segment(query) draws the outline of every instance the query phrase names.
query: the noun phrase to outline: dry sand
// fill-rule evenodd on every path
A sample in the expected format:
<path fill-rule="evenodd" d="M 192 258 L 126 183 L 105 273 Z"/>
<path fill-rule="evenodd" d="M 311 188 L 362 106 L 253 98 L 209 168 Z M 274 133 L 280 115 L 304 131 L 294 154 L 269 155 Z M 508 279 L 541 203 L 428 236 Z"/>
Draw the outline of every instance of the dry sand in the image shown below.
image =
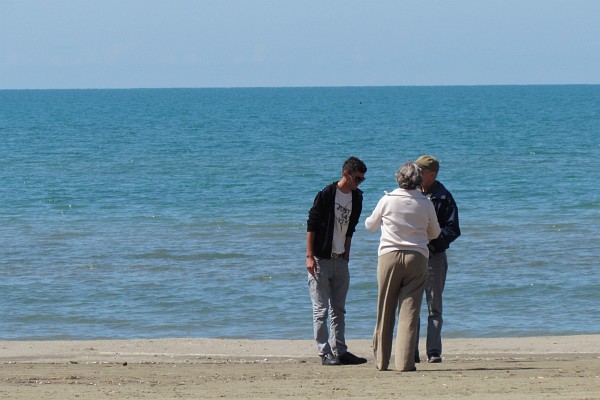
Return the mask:
<path fill-rule="evenodd" d="M 357 366 L 328 367 L 320 365 L 312 341 L 266 341 L 199 339 L 170 339 L 115 341 L 0 341 L 0 398 L 15 399 L 74 399 L 129 398 L 158 399 L 225 398 L 348 398 L 383 399 L 399 398 L 416 399 L 600 399 L 600 335 L 498 339 L 446 339 L 443 364 L 419 363 L 417 372 L 378 372 L 373 363 L 370 340 L 349 340 L 350 351 L 369 359 L 369 363 Z"/>

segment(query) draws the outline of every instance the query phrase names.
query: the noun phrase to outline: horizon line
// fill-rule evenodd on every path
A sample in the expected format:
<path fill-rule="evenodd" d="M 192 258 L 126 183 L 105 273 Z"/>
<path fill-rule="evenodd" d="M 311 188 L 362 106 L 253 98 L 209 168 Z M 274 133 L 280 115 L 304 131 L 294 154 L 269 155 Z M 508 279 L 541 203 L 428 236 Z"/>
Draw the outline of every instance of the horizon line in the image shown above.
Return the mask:
<path fill-rule="evenodd" d="M 455 87 L 502 87 L 545 86 L 598 86 L 600 83 L 525 83 L 499 84 L 448 84 L 408 85 L 326 85 L 320 86 L 316 85 L 298 86 L 291 85 L 285 86 L 158 86 L 154 87 L 150 86 L 130 87 L 71 87 L 55 88 L 51 87 L 29 88 L 0 88 L 0 91 L 11 91 L 60 90 L 175 90 L 220 89 L 306 89 L 329 88 L 391 88 L 395 87 L 416 88 Z"/>

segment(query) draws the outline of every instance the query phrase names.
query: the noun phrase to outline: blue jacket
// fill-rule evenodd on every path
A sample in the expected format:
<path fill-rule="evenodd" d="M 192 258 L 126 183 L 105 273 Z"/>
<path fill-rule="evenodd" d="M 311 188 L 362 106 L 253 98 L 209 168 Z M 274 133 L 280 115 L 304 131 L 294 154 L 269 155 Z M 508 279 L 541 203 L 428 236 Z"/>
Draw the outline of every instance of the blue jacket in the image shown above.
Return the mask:
<path fill-rule="evenodd" d="M 336 181 L 326 186 L 316 195 L 313 205 L 309 211 L 307 223 L 307 232 L 315 232 L 313 247 L 313 252 L 316 257 L 328 259 L 331 258 L 332 247 L 335 215 L 335 200 L 336 190 L 338 182 Z M 352 210 L 349 218 L 349 222 L 346 237 L 352 237 L 359 219 L 362 209 L 363 196 L 361 190 L 357 189 L 352 191 Z"/>
<path fill-rule="evenodd" d="M 436 181 L 432 186 L 427 194 L 430 198 L 434 206 L 439 224 L 441 229 L 441 233 L 439 237 L 431 241 L 428 247 L 434 253 L 440 253 L 449 248 L 450 244 L 461 235 L 459 224 L 458 208 L 452 194 L 440 182 Z"/>

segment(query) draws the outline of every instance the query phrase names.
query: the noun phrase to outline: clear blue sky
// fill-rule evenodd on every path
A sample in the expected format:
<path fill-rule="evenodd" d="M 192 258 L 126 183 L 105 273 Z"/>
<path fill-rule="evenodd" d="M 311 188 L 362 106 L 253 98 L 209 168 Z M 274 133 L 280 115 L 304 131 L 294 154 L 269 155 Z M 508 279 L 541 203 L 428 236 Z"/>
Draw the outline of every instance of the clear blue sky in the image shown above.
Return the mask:
<path fill-rule="evenodd" d="M 0 0 L 0 89 L 27 88 L 93 88 L 311 86 L 542 84 L 600 84 L 600 0 L 245 0 Z"/>

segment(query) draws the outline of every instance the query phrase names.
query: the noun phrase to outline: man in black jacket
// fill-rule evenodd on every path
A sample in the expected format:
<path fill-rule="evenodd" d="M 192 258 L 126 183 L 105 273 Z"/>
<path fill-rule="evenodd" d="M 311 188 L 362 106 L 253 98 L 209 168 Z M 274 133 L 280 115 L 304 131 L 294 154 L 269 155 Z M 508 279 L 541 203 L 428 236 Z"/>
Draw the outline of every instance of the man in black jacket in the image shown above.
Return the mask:
<path fill-rule="evenodd" d="M 426 346 L 429 363 L 441 363 L 442 346 L 441 333 L 443 321 L 442 314 L 442 295 L 445 284 L 448 267 L 446 252 L 452 242 L 461 235 L 459 224 L 458 208 L 451 194 L 437 179 L 439 168 L 439 161 L 431 155 L 423 155 L 416 160 L 416 164 L 422 169 L 423 179 L 421 190 L 430 198 L 433 203 L 441 230 L 440 236 L 429 243 L 430 255 L 428 265 L 428 275 L 425 292 L 428 309 L 428 325 Z M 420 362 L 418 349 L 419 331 L 418 327 L 415 357 L 415 361 Z"/>
<path fill-rule="evenodd" d="M 367 361 L 348 352 L 345 340 L 345 304 L 350 278 L 348 266 L 352 238 L 362 210 L 362 193 L 357 187 L 364 181 L 367 167 L 361 160 L 355 157 L 351 157 L 343 163 L 341 179 L 326 186 L 317 194 L 308 215 L 306 246 L 306 266 L 308 273 L 308 284 L 312 305 L 314 334 L 322 365 L 361 364 Z M 330 333 L 326 321 L 330 313 Z"/>

